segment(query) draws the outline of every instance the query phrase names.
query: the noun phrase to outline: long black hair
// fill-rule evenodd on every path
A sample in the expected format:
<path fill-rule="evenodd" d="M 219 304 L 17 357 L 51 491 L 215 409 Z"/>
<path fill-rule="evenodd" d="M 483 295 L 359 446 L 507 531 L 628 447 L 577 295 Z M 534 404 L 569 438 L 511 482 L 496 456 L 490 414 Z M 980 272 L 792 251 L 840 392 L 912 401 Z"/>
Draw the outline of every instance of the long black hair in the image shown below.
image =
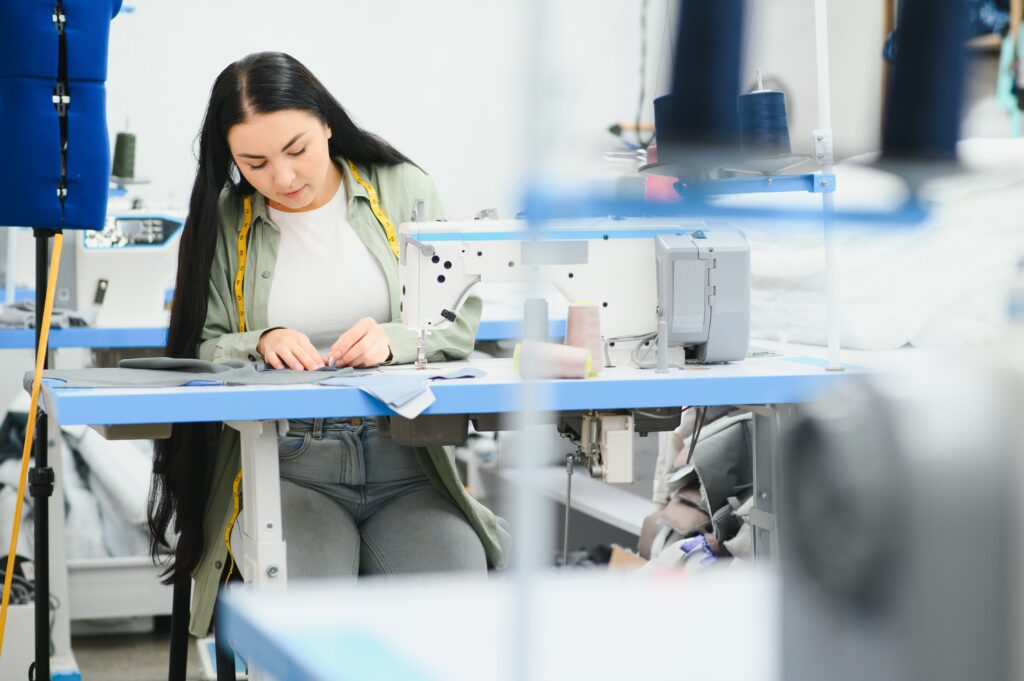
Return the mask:
<path fill-rule="evenodd" d="M 225 68 L 215 80 L 199 138 L 198 164 L 187 216 L 179 244 L 178 267 L 165 355 L 172 357 L 196 357 L 206 319 L 211 267 L 217 245 L 219 197 L 224 189 L 239 200 L 255 191 L 234 165 L 227 139 L 228 130 L 253 115 L 285 110 L 303 110 L 314 115 L 333 131 L 328 143 L 331 158 L 341 157 L 365 165 L 396 165 L 410 160 L 379 137 L 359 128 L 319 80 L 297 60 L 287 54 L 272 52 L 253 53 Z M 157 441 L 148 506 L 148 522 L 151 533 L 150 549 L 155 562 L 163 559 L 170 546 L 167 535 L 171 522 L 178 538 L 173 560 L 164 572 L 165 584 L 188 578 L 204 552 L 203 520 L 209 488 L 209 463 L 220 432 L 220 423 L 174 424 L 171 438 Z"/>

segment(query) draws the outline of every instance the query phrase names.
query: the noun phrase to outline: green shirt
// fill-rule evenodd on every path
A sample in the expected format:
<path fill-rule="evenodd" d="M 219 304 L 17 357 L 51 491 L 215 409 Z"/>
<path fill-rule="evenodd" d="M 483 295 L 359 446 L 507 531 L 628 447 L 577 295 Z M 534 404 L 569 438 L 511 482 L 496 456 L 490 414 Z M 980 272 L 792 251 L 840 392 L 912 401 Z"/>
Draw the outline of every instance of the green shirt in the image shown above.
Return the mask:
<path fill-rule="evenodd" d="M 280 233 L 269 217 L 264 196 L 254 193 L 243 295 L 248 330 L 240 333 L 233 287 L 239 260 L 235 245 L 242 225 L 242 200 L 226 190 L 221 194 L 217 244 L 211 274 L 207 316 L 198 353 L 203 360 L 244 359 L 254 361 L 260 358 L 255 348 L 261 335 L 268 330 L 267 305 L 274 276 Z M 209 631 L 215 599 L 228 550 L 223 539 L 233 510 L 232 483 L 241 465 L 238 432 L 224 427 L 217 443 L 211 470 L 210 491 L 204 516 L 204 552 L 195 570 L 190 629 L 194 636 L 205 636 Z M 352 176 L 345 160 L 337 159 L 347 195 L 349 224 L 381 266 L 389 287 L 392 321 L 382 325 L 390 343 L 393 363 L 408 363 L 415 360 L 416 334 L 400 324 L 398 260 L 392 252 L 380 223 L 372 213 L 368 192 Z M 436 487 L 456 503 L 481 538 L 489 563 L 498 570 L 507 567 L 510 553 L 510 537 L 487 508 L 467 494 L 458 475 L 452 451 L 444 447 L 428 447 L 415 450 L 425 471 Z M 417 167 L 409 163 L 393 166 L 357 167 L 359 174 L 375 188 L 381 205 L 396 227 L 410 217 L 416 199 L 425 199 L 429 219 L 439 219 L 443 213 L 437 190 L 430 178 Z M 466 301 L 455 324 L 428 336 L 426 348 L 429 361 L 463 359 L 472 351 L 481 311 L 481 300 L 473 295 Z"/>

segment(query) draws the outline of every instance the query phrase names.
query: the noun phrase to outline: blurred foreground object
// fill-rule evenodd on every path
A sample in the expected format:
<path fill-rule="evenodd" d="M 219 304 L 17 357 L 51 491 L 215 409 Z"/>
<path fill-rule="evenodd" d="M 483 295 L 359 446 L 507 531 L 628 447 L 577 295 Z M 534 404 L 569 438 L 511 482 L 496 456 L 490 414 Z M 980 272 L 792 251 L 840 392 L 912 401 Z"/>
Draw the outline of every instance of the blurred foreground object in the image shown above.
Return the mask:
<path fill-rule="evenodd" d="M 803 409 L 789 436 L 782 471 L 781 549 L 783 569 L 783 678 L 888 681 L 1001 680 L 1022 678 L 1018 652 L 1022 555 L 1018 538 L 1024 521 L 1016 498 L 1020 483 L 1021 428 L 1017 416 L 1024 405 L 1024 371 L 1013 347 L 1020 348 L 1020 330 L 986 358 L 965 357 L 921 367 L 918 371 L 846 384 L 826 398 Z"/>

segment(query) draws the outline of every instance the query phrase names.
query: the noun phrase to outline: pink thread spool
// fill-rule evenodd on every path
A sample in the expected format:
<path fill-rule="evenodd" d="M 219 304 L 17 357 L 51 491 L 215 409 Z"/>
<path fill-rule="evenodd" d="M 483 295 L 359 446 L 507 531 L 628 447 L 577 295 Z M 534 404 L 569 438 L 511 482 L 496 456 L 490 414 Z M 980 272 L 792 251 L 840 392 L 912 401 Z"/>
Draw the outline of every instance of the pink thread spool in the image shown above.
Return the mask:
<path fill-rule="evenodd" d="M 522 378 L 530 379 L 587 378 L 592 368 L 592 359 L 586 349 L 561 344 L 538 341 L 526 340 L 516 346 L 512 365 Z"/>
<path fill-rule="evenodd" d="M 588 303 L 574 303 L 569 306 L 566 327 L 565 345 L 586 349 L 592 358 L 592 369 L 593 375 L 597 375 L 605 367 L 604 354 L 604 346 L 601 333 L 600 316 L 600 308 L 596 305 Z"/>

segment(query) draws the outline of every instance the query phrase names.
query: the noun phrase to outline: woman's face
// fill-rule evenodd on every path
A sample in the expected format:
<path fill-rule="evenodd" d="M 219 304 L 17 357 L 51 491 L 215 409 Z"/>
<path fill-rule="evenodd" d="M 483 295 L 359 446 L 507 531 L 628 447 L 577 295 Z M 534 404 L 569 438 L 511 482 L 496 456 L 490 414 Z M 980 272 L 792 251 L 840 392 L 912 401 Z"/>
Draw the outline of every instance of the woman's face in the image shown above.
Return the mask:
<path fill-rule="evenodd" d="M 254 114 L 229 129 L 227 139 L 233 159 L 245 179 L 261 194 L 279 208 L 294 211 L 309 210 L 327 204 L 337 188 L 337 175 L 329 153 L 328 142 L 332 131 L 319 119 L 307 111 L 288 109 L 264 114 Z"/>

